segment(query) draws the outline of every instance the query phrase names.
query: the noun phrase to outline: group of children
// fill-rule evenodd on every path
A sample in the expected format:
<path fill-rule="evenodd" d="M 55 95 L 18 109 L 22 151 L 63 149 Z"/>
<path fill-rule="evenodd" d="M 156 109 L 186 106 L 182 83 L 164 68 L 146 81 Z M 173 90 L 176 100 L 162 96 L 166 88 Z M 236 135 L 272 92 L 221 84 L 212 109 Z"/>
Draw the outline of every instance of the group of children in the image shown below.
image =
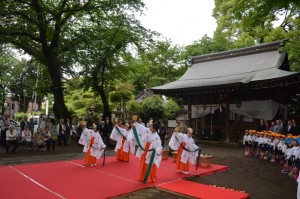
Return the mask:
<path fill-rule="evenodd" d="M 259 132 L 255 130 L 246 130 L 243 139 L 243 144 L 245 147 L 245 155 L 271 161 L 272 162 L 277 162 L 284 165 L 282 172 L 287 174 L 292 177 L 296 180 L 298 179 L 300 164 L 300 149 L 299 145 L 300 141 L 300 136 L 294 136 L 291 134 L 285 135 L 277 133 L 270 131 L 265 131 Z"/>

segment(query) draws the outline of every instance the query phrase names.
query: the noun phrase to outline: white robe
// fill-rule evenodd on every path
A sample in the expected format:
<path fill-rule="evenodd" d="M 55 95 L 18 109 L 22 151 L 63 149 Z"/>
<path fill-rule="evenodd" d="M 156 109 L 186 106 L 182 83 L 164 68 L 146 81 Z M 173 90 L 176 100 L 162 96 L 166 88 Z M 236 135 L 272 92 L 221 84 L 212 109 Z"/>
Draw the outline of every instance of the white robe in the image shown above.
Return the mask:
<path fill-rule="evenodd" d="M 151 149 L 155 149 L 156 151 L 156 155 L 155 153 L 153 164 L 155 164 L 158 168 L 160 165 L 161 161 L 162 147 L 160 138 L 157 132 L 156 132 L 148 135 L 147 140 L 148 142 L 152 142 L 151 143 L 149 147 L 149 150 Z M 148 164 L 149 164 L 152 155 L 152 151 L 149 151 L 148 151 L 146 155 L 146 159 L 145 163 Z"/>
<path fill-rule="evenodd" d="M 121 136 L 117 130 L 115 126 L 111 133 L 110 138 L 115 141 L 117 142 L 116 145 L 115 150 L 116 152 L 121 148 L 122 144 L 123 136 L 127 138 L 128 136 L 128 132 L 127 130 L 120 127 L 118 127 L 118 128 L 122 134 Z M 129 151 L 129 143 L 127 139 L 126 139 L 124 143 L 123 150 L 123 151 L 128 153 Z"/>
<path fill-rule="evenodd" d="M 90 150 L 90 152 L 91 156 L 95 157 L 99 160 L 102 155 L 106 147 L 106 146 L 103 141 L 99 133 L 100 132 L 95 132 L 93 131 L 91 136 L 94 137 L 94 142 Z"/>
<path fill-rule="evenodd" d="M 83 151 L 83 152 L 87 152 L 88 150 L 89 145 L 91 137 L 91 130 L 90 130 L 86 128 L 84 128 L 82 132 L 81 136 L 79 140 L 79 144 L 83 145 L 84 146 Z"/>
<path fill-rule="evenodd" d="M 183 136 L 184 134 L 177 132 L 173 132 L 173 133 L 169 142 L 169 147 L 173 150 L 178 150 L 179 146 L 180 148 L 180 143 L 182 142 Z M 177 140 L 176 138 L 177 136 Z"/>
<path fill-rule="evenodd" d="M 150 130 L 142 125 L 136 122 L 134 124 L 137 132 L 140 143 L 143 148 L 145 148 L 145 147 L 147 140 L 148 135 Z M 135 146 L 138 146 L 138 148 L 136 152 L 136 157 L 141 157 L 144 151 L 139 147 L 137 142 L 134 136 L 133 129 L 131 128 L 128 134 L 128 141 L 130 144 L 130 151 L 133 155 L 135 152 Z"/>
<path fill-rule="evenodd" d="M 183 150 L 180 161 L 184 163 L 187 163 L 188 160 L 190 164 L 195 164 L 196 160 L 198 156 L 198 151 L 194 152 L 190 152 L 185 150 Z M 194 141 L 192 137 L 188 137 L 187 135 L 184 135 L 183 140 L 186 144 L 185 148 L 191 151 L 194 151 L 200 147 L 196 146 Z"/>

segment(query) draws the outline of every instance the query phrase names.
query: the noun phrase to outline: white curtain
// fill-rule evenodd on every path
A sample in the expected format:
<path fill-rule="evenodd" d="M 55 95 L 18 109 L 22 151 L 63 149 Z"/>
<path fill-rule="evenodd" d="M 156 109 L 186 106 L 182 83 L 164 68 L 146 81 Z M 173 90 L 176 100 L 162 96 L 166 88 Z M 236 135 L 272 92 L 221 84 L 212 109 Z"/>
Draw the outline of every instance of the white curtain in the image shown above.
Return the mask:
<path fill-rule="evenodd" d="M 268 120 L 272 120 L 276 114 L 279 109 L 283 110 L 284 112 L 283 114 L 287 113 L 286 112 L 286 106 L 283 105 L 272 100 L 257 100 L 252 101 L 242 101 L 240 108 L 238 108 L 236 104 L 230 104 L 230 111 L 234 113 L 252 118 L 263 119 Z"/>
<path fill-rule="evenodd" d="M 220 108 L 220 104 L 213 104 L 209 105 L 205 105 L 203 108 L 203 105 L 192 105 L 191 110 L 192 113 L 191 114 L 192 119 L 200 117 L 202 117 L 211 113 L 213 113 L 218 109 Z M 184 106 L 185 110 L 189 109 L 188 108 L 188 106 Z"/>
<path fill-rule="evenodd" d="M 280 108 L 283 112 L 285 119 L 286 117 L 286 106 L 277 102 L 273 100 L 254 100 L 252 101 L 243 101 L 241 102 L 241 106 L 238 108 L 236 104 L 230 104 L 230 111 L 236 114 L 252 118 L 263 119 L 268 120 L 272 120 Z M 218 108 L 221 112 L 226 106 L 225 104 L 209 104 L 207 105 L 192 105 L 191 110 L 191 116 L 193 119 L 197 117 L 202 117 L 211 113 L 214 113 Z M 188 106 L 186 104 L 183 109 L 188 110 Z"/>

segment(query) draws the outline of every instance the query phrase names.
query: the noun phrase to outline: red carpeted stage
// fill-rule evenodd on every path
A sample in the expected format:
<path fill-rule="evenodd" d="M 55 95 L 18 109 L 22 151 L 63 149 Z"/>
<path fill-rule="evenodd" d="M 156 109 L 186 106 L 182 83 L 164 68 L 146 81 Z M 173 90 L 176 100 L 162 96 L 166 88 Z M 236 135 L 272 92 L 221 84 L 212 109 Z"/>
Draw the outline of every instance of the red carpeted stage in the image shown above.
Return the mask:
<path fill-rule="evenodd" d="M 249 194 L 243 192 L 226 189 L 213 186 L 196 183 L 185 180 L 177 180 L 179 181 L 175 181 L 168 183 L 157 185 L 157 187 L 164 190 L 173 192 L 178 193 L 182 195 L 187 195 L 195 198 L 208 199 L 221 199 L 219 198 L 226 199 L 245 199 L 249 197 Z"/>
<path fill-rule="evenodd" d="M 187 175 L 180 173 L 175 170 L 175 164 L 171 158 L 162 161 L 161 165 L 158 170 L 156 183 L 151 183 L 143 184 L 137 180 L 139 173 L 139 160 L 131 155 L 130 162 L 120 162 L 115 160 L 115 157 L 107 157 L 105 166 L 102 166 L 102 159 L 98 160 L 98 165 L 93 167 L 87 165 L 81 160 L 64 161 L 47 163 L 43 163 L 0 167 L 0 193 L 3 198 L 107 198 L 127 194 L 134 191 L 148 187 L 157 186 L 179 180 L 185 177 L 190 177 L 196 175 L 206 175 L 211 173 L 228 169 L 228 167 L 214 164 L 208 169 L 200 165 L 197 172 L 194 167 L 190 167 L 191 173 Z"/>

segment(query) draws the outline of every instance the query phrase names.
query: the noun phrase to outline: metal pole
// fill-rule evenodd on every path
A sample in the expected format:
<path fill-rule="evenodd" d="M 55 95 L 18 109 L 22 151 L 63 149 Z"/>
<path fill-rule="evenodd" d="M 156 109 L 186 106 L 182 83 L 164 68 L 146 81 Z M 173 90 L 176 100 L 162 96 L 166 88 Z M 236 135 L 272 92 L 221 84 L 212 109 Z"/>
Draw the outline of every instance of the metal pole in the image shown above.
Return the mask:
<path fill-rule="evenodd" d="M 48 117 L 48 109 L 49 103 L 48 99 L 46 99 L 46 114 Z"/>
<path fill-rule="evenodd" d="M 23 104 L 24 114 L 25 112 L 25 93 L 24 91 L 24 97 Z"/>
<path fill-rule="evenodd" d="M 213 112 L 212 101 L 212 94 L 211 96 L 211 135 L 213 135 L 212 126 L 212 116 Z"/>
<path fill-rule="evenodd" d="M 9 107 L 9 118 L 11 118 L 11 103 L 8 103 Z"/>
<path fill-rule="evenodd" d="M 33 108 L 33 103 L 34 95 L 35 95 L 33 91 L 33 93 L 31 103 L 31 114 L 32 116 Z"/>

